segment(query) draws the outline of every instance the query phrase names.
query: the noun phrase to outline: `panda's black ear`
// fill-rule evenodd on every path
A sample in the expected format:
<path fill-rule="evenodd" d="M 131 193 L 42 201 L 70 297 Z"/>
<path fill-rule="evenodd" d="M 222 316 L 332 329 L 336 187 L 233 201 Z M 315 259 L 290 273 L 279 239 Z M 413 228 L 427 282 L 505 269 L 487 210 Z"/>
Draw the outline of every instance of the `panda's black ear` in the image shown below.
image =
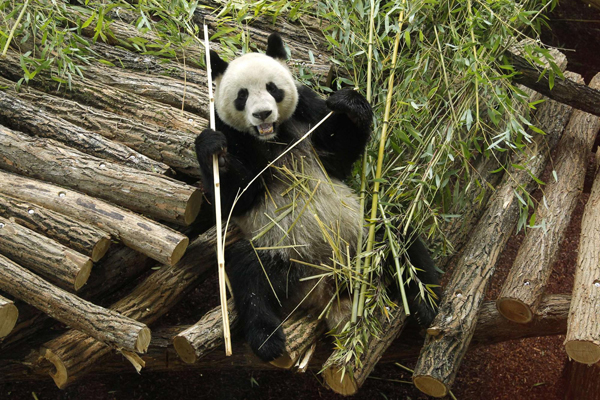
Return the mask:
<path fill-rule="evenodd" d="M 212 79 L 215 79 L 224 73 L 228 66 L 228 63 L 222 60 L 216 52 L 212 50 L 210 50 L 210 60 L 212 76 Z"/>
<path fill-rule="evenodd" d="M 287 60 L 287 53 L 282 39 L 278 33 L 272 33 L 268 38 L 268 43 L 266 53 L 266 55 L 276 59 Z"/>

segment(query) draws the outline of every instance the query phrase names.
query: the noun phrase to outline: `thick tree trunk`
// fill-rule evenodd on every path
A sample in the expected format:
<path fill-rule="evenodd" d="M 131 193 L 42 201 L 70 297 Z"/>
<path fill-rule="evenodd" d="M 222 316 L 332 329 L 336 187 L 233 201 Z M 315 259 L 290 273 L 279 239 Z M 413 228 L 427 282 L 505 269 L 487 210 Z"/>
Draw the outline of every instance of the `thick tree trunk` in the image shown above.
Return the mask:
<path fill-rule="evenodd" d="M 182 360 L 187 363 L 194 363 L 203 356 L 217 347 L 223 345 L 223 330 L 221 306 L 218 306 L 207 313 L 195 324 L 184 330 L 176 334 L 172 341 L 174 349 Z M 231 298 L 226 306 L 229 311 L 229 317 L 230 329 L 235 330 L 238 321 L 238 317 L 233 300 Z"/>
<path fill-rule="evenodd" d="M 513 78 L 516 82 L 533 89 L 552 99 L 593 115 L 600 116 L 600 91 L 575 82 L 569 79 L 561 80 L 557 78 L 554 82 L 554 87 L 550 89 L 548 74 L 544 74 L 543 76 L 524 59 L 517 55 L 507 52 L 513 66 L 522 75 L 517 75 Z"/>
<path fill-rule="evenodd" d="M 150 342 L 150 331 L 145 325 L 111 310 L 104 309 L 56 287 L 31 273 L 3 256 L 0 256 L 0 289 L 13 296 L 34 306 L 60 322 L 87 333 L 102 342 L 119 349 L 125 349 L 130 351 L 145 352 Z"/>
<path fill-rule="evenodd" d="M 94 272 L 78 296 L 99 305 L 106 305 L 106 297 L 129 283 L 156 263 L 146 256 L 134 250 L 124 246 L 113 246 L 112 250 L 94 267 Z M 22 303 L 18 304 L 20 311 L 18 323 L 10 334 L 0 345 L 0 349 L 4 350 L 19 342 L 30 341 L 33 335 L 49 325 L 51 321 L 47 315 L 27 304 Z"/>
<path fill-rule="evenodd" d="M 9 300 L 4 297 L 0 296 L 0 338 L 4 338 L 11 332 L 15 325 L 19 314 L 18 310 L 13 301 Z"/>
<path fill-rule="evenodd" d="M 526 323 L 530 321 L 540 300 L 552 271 L 552 266 L 558 255 L 563 237 L 582 190 L 589 154 L 600 126 L 600 119 L 577 109 L 572 115 L 568 125 L 558 145 L 558 149 L 554 162 L 554 169 L 559 180 L 549 182 L 545 190 L 545 201 L 539 205 L 536 211 L 536 220 L 544 222 L 545 228 L 530 230 L 522 243 L 514 263 L 497 300 L 498 309 L 507 318 L 516 322 Z M 592 82 L 592 87 L 600 88 L 600 74 Z M 577 77 L 567 74 L 567 78 L 578 81 Z"/>
<path fill-rule="evenodd" d="M 507 320 L 499 314 L 493 301 L 485 302 L 479 312 L 478 323 L 472 343 L 474 346 L 486 345 L 524 338 L 562 334 L 566 333 L 566 322 L 569 310 L 570 295 L 547 295 L 543 299 L 535 317 L 530 324 L 518 324 Z M 193 364 L 186 363 L 179 359 L 170 345 L 171 339 L 175 334 L 189 328 L 189 326 L 174 326 L 153 331 L 151 343 L 147 353 L 141 356 L 146 364 L 144 371 L 167 372 L 195 369 L 199 370 L 226 371 L 243 368 L 248 369 L 271 370 L 278 368 L 271 364 L 263 362 L 255 356 L 249 348 L 241 340 L 233 342 L 233 354 L 229 357 L 225 356 L 224 352 L 212 351 Z M 41 363 L 38 352 L 21 349 L 18 353 L 3 354 L 0 360 L 0 382 L 21 381 L 48 378 L 48 374 L 54 366 Z M 406 331 L 401 339 L 393 342 L 381 359 L 380 363 L 392 363 L 404 359 L 414 358 L 418 355 L 423 342 L 422 337 L 413 331 Z M 100 374 L 121 374 L 135 371 L 123 359 L 121 355 L 106 358 L 106 363 L 97 363 L 91 369 L 91 373 Z M 331 353 L 331 344 L 320 342 L 310 367 L 319 370 Z"/>
<path fill-rule="evenodd" d="M 600 361 L 600 315 L 598 311 L 600 304 L 600 275 L 598 271 L 598 266 L 600 262 L 600 175 L 597 171 L 591 193 L 582 216 L 581 231 L 571 305 L 568 322 L 568 329 L 565 341 L 565 348 L 569 357 L 578 362 L 590 365 Z"/>
<path fill-rule="evenodd" d="M 216 265 L 215 246 L 215 231 L 211 230 L 194 241 L 184 258 L 176 266 L 163 266 L 140 284 L 128 295 L 109 307 L 122 315 L 150 324 L 174 307 L 180 299 L 202 281 L 206 272 Z M 71 330 L 59 337 L 45 344 L 44 348 L 49 350 L 50 359 L 59 373 L 50 373 L 58 387 L 62 388 L 84 376 L 97 363 L 111 353 L 111 348 L 100 341 L 95 340 L 84 333 L 75 330 Z M 230 243 L 238 239 L 237 230 L 227 234 L 227 238 Z"/>
<path fill-rule="evenodd" d="M 553 100 L 539 106 L 539 115 L 551 115 L 552 119 L 542 119 L 538 125 L 547 135 L 536 135 L 533 143 L 513 163 L 527 166 L 525 170 L 511 169 L 491 199 L 487 209 L 471 234 L 471 238 L 459 259 L 451 279 L 444 291 L 438 314 L 428 332 L 424 347 L 414 371 L 413 380 L 418 389 L 431 396 L 442 397 L 446 395 L 455 378 L 460 363 L 467 350 L 475 329 L 478 311 L 481 305 L 487 284 L 494 271 L 495 265 L 499 255 L 518 220 L 519 212 L 519 201 L 514 193 L 522 188 L 531 189 L 533 180 L 530 174 L 537 176 L 543 171 L 550 151 L 558 140 L 565 126 L 556 122 L 568 123 L 565 118 L 557 118 L 560 108 L 565 114 L 569 108 L 558 106 Z"/>
<path fill-rule="evenodd" d="M 42 275 L 59 286 L 69 291 L 78 291 L 87 281 L 92 268 L 92 259 L 68 248 L 57 242 L 5 218 L 0 217 L 0 253 L 21 265 Z"/>
<path fill-rule="evenodd" d="M 398 308 L 393 315 L 389 317 L 381 315 L 379 318 L 379 326 L 384 327 L 379 335 L 370 336 L 364 345 L 363 353 L 359 361 L 354 359 L 338 361 L 341 356 L 335 350 L 325 364 L 328 366 L 323 373 L 324 379 L 327 385 L 334 391 L 345 396 L 356 394 L 359 389 L 377 364 L 381 358 L 383 354 L 403 330 L 407 316 L 402 308 Z"/>
<path fill-rule="evenodd" d="M 35 105 L 25 102 L 5 91 L 0 91 L 0 123 L 13 129 L 22 131 L 33 135 L 57 140 L 86 154 L 115 162 L 136 169 L 164 174 L 169 171 L 169 166 L 160 162 L 155 161 L 133 150 L 125 145 L 108 140 L 98 134 L 88 131 L 59 118 L 53 117 Z"/>
<path fill-rule="evenodd" d="M 98 83 L 93 80 L 73 77 L 70 89 L 53 80 L 47 72 L 42 71 L 33 79 L 29 81 L 29 85 L 49 93 L 60 95 L 87 105 L 131 118 L 135 118 L 147 122 L 197 135 L 208 125 L 207 121 L 199 116 L 155 101 L 142 98 L 135 94 Z M 15 82 L 19 80 L 23 75 L 18 56 L 10 50 L 6 56 L 0 59 L 0 75 Z"/>
<path fill-rule="evenodd" d="M 50 139 L 37 138 L 22 134 L 0 126 L 0 150 L 4 156 L 0 159 L 0 166 L 6 170 L 74 189 L 95 197 L 101 198 L 135 211 L 149 215 L 155 218 L 184 225 L 188 225 L 194 221 L 199 212 L 202 196 L 200 190 L 178 181 L 149 172 L 135 170 L 84 154 Z"/>
<path fill-rule="evenodd" d="M 0 216 L 7 218 L 19 224 L 56 241 L 86 256 L 90 257 L 93 262 L 99 261 L 105 254 L 111 243 L 110 236 L 107 232 L 72 218 L 37 205 L 25 202 L 0 194 Z"/>
<path fill-rule="evenodd" d="M 195 136 L 187 132 L 174 130 L 143 121 L 139 121 L 124 117 L 114 113 L 83 105 L 75 101 L 53 96 L 28 87 L 21 87 L 19 92 L 11 91 L 12 95 L 36 105 L 49 113 L 81 127 L 91 132 L 97 133 L 110 140 L 122 143 L 130 147 L 152 159 L 166 164 L 179 171 L 195 177 L 201 177 L 194 147 Z M 15 83 L 0 77 L 0 84 L 13 87 Z"/>
<path fill-rule="evenodd" d="M 176 263 L 184 253 L 189 242 L 188 238 L 176 231 L 159 224 L 149 219 L 89 196 L 40 181 L 0 171 L 0 193 L 26 201 L 37 204 L 57 212 L 70 215 L 77 219 L 98 227 L 105 230 L 128 246 L 160 262 L 172 265 Z"/>

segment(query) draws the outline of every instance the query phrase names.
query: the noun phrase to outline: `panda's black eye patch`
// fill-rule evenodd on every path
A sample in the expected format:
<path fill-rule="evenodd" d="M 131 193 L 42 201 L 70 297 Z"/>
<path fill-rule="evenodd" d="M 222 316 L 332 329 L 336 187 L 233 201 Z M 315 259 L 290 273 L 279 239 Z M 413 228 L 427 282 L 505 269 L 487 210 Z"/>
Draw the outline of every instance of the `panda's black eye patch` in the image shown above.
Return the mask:
<path fill-rule="evenodd" d="M 244 88 L 238 91 L 238 93 L 237 97 L 234 101 L 234 105 L 237 111 L 243 111 L 245 107 L 248 97 L 248 90 Z"/>
<path fill-rule="evenodd" d="M 267 91 L 271 94 L 278 104 L 280 102 L 284 99 L 285 95 L 285 94 L 283 90 L 278 88 L 275 83 L 271 82 L 268 82 L 266 86 Z"/>

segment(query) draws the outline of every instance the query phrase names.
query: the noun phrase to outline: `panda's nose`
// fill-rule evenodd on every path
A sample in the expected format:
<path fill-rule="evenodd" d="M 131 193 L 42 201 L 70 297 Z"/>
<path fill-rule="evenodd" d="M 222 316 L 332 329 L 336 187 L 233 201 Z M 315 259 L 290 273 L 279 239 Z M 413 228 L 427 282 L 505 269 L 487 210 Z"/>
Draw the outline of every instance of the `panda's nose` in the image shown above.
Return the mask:
<path fill-rule="evenodd" d="M 270 110 L 266 110 L 264 111 L 256 112 L 252 114 L 254 117 L 263 121 L 267 119 L 272 113 L 272 111 Z"/>

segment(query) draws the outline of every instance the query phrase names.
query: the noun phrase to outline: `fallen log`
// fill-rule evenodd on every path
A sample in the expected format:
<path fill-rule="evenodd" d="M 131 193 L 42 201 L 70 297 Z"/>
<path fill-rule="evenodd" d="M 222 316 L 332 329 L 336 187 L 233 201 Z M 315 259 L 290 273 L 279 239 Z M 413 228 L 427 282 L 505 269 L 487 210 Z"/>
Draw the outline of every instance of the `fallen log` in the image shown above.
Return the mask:
<path fill-rule="evenodd" d="M 567 334 L 565 340 L 565 350 L 570 358 L 580 363 L 591 365 L 600 361 L 600 317 L 597 311 L 600 306 L 600 277 L 598 273 L 598 266 L 600 262 L 600 174 L 598 174 L 598 165 L 596 165 L 596 174 L 590 196 L 584 210 L 581 225 L 581 233 L 577 256 L 577 265 L 575 273 L 571 306 L 569 314 Z"/>
<path fill-rule="evenodd" d="M 523 241 L 513 265 L 497 299 L 497 306 L 502 315 L 515 322 L 526 323 L 530 321 L 540 300 L 552 271 L 552 266 L 558 255 L 564 234 L 578 201 L 583 186 L 589 154 L 600 126 L 600 119 L 582 111 L 576 110 L 572 114 L 567 127 L 557 147 L 557 153 L 554 159 L 554 169 L 558 178 L 547 185 L 544 192 L 545 200 L 539 204 L 536 210 L 536 220 L 544 222 L 544 227 L 530 230 Z M 592 83 L 600 89 L 600 76 Z M 568 73 L 564 75 L 577 82 L 578 78 Z"/>
<path fill-rule="evenodd" d="M 9 300 L 2 296 L 0 296 L 0 338 L 4 338 L 11 332 L 15 325 L 19 314 L 18 310 L 13 301 Z"/>
<path fill-rule="evenodd" d="M 150 159 L 144 155 L 137 152 L 123 144 L 111 141 L 98 134 L 88 131 L 60 118 L 53 117 L 32 103 L 25 102 L 5 91 L 0 91 L 0 123 L 15 130 L 22 131 L 35 136 L 54 139 L 89 155 L 112 161 L 136 169 L 164 174 L 169 171 L 169 166 L 157 161 Z"/>
<path fill-rule="evenodd" d="M 340 360 L 340 355 L 335 350 L 325 363 L 327 367 L 322 374 L 325 382 L 334 392 L 346 396 L 356 394 L 390 345 L 397 339 L 404 327 L 407 316 L 403 308 L 399 307 L 389 316 L 385 315 L 381 315 L 378 322 L 380 327 L 386 327 L 377 335 L 372 335 L 367 338 L 360 360 L 356 360 L 353 365 L 348 363 L 347 360 Z"/>
<path fill-rule="evenodd" d="M 168 264 L 175 264 L 185 252 L 190 239 L 176 231 L 159 224 L 149 219 L 124 209 L 83 194 L 40 181 L 0 171 L 0 193 L 39 205 L 60 213 L 68 214 L 77 219 L 98 227 L 106 231 L 129 247 L 142 253 L 160 262 Z"/>
<path fill-rule="evenodd" d="M 0 216 L 8 219 L 58 242 L 86 256 L 90 257 L 93 262 L 97 262 L 104 256 L 110 245 L 111 241 L 108 233 L 91 225 L 84 223 L 72 218 L 37 205 L 25 202 L 0 194 Z"/>
<path fill-rule="evenodd" d="M 114 247 L 100 262 L 95 265 L 93 273 L 87 283 L 78 294 L 80 297 L 99 305 L 106 305 L 106 297 L 129 283 L 156 263 L 146 256 L 125 246 L 120 245 Z M 20 310 L 19 319 L 11 334 L 0 343 L 0 349 L 4 350 L 10 347 L 25 341 L 29 343 L 32 336 L 49 325 L 52 320 L 44 313 L 25 303 L 18 304 Z"/>
<path fill-rule="evenodd" d="M 0 151 L 4 155 L 0 160 L 0 167 L 6 170 L 74 189 L 95 197 L 101 198 L 135 211 L 163 220 L 183 225 L 190 225 L 198 215 L 202 199 L 201 190 L 175 180 L 149 172 L 136 170 L 91 156 L 65 146 L 51 139 L 33 137 L 11 130 L 0 125 Z"/>
<path fill-rule="evenodd" d="M 206 120 L 200 116 L 165 105 L 153 100 L 149 100 L 129 92 L 98 83 L 93 80 L 73 76 L 69 90 L 60 83 L 53 80 L 47 71 L 41 71 L 28 84 L 33 87 L 46 92 L 59 95 L 93 107 L 108 111 L 131 118 L 153 123 L 158 125 L 191 133 L 197 136 L 208 124 Z M 0 75 L 15 82 L 22 78 L 23 72 L 20 66 L 18 55 L 12 51 L 8 51 L 6 56 L 0 59 Z"/>
<path fill-rule="evenodd" d="M 130 351 L 143 352 L 147 350 L 151 336 L 150 331 L 145 325 L 111 310 L 104 309 L 56 287 L 36 276 L 17 264 L 0 255 L 0 289 L 13 296 L 39 309 L 55 319 L 76 329 L 83 331 L 109 346 Z"/>
<path fill-rule="evenodd" d="M 455 378 L 459 366 L 472 338 L 477 320 L 477 313 L 481 305 L 487 284 L 494 271 L 496 262 L 500 253 L 518 221 L 520 205 L 515 193 L 522 188 L 531 190 L 534 182 L 531 175 L 538 176 L 543 171 L 550 151 L 555 146 L 565 126 L 554 121 L 567 122 L 565 118 L 557 118 L 558 112 L 567 113 L 569 107 L 558 105 L 553 100 L 542 104 L 538 109 L 538 115 L 550 115 L 550 119 L 541 119 L 538 125 L 547 135 L 535 135 L 532 143 L 512 163 L 526 167 L 523 169 L 511 168 L 492 197 L 487 209 L 470 235 L 470 239 L 459 258 L 451 278 L 444 291 L 437 315 L 427 333 L 425 345 L 414 370 L 413 381 L 416 387 L 427 395 L 441 397 L 446 396 Z"/>
<path fill-rule="evenodd" d="M 477 325 L 471 344 L 475 346 L 485 346 L 510 340 L 564 334 L 570 305 L 570 294 L 562 295 L 545 295 L 531 324 L 520 324 L 508 321 L 498 313 L 494 301 L 486 301 L 480 309 Z M 278 368 L 271 364 L 263 362 L 254 355 L 249 347 L 240 340 L 233 341 L 233 355 L 228 357 L 223 352 L 217 351 L 210 352 L 193 364 L 186 363 L 179 359 L 170 345 L 173 335 L 190 327 L 188 326 L 175 326 L 154 330 L 148 352 L 142 355 L 145 365 L 144 371 L 153 372 L 171 372 L 194 369 L 227 371 L 235 369 L 272 370 Z M 21 348 L 10 354 L 5 353 L 0 356 L 0 382 L 9 382 L 46 379 L 54 366 L 41 363 L 39 352 Z M 422 337 L 415 332 L 407 330 L 400 340 L 395 340 L 381 358 L 379 364 L 398 362 L 403 359 L 412 359 L 418 355 L 423 343 Z M 90 370 L 90 374 L 120 374 L 135 372 L 127 363 L 123 363 L 123 356 L 114 355 L 103 362 L 96 363 Z M 329 356 L 331 352 L 330 344 L 322 342 L 322 346 L 318 346 L 311 364 L 312 369 L 319 369 Z"/>
<path fill-rule="evenodd" d="M 554 100 L 568 105 L 576 109 L 598 116 L 600 116 L 600 91 L 589 87 L 584 84 L 577 83 L 569 79 L 555 79 L 554 86 L 550 89 L 548 74 L 541 75 L 540 72 L 533 67 L 522 57 L 513 53 L 507 52 L 507 56 L 514 68 L 519 74 L 515 75 L 513 79 L 514 81 L 541 93 L 546 96 Z"/>
<path fill-rule="evenodd" d="M 40 274 L 62 288 L 71 291 L 78 291 L 87 281 L 92 268 L 92 260 L 88 257 L 81 254 L 53 240 L 39 234 L 10 220 L 0 217 L 0 254 L 5 256 L 17 263 Z"/>
<path fill-rule="evenodd" d="M 12 90 L 11 94 L 40 107 L 47 112 L 81 127 L 91 132 L 97 133 L 108 139 L 122 143 L 152 159 L 162 162 L 179 171 L 194 177 L 200 177 L 199 167 L 194 149 L 195 136 L 189 133 L 162 127 L 154 124 L 123 117 L 114 113 L 87 106 L 72 100 L 62 98 L 44 93 L 29 87 L 21 87 L 17 93 Z M 14 87 L 15 83 L 0 77 L 0 84 L 9 87 Z"/>
<path fill-rule="evenodd" d="M 218 306 L 207 313 L 195 324 L 182 331 L 176 333 L 172 341 L 173 347 L 180 358 L 186 363 L 192 364 L 209 352 L 223 344 L 223 330 L 221 306 Z M 229 313 L 229 321 L 231 329 L 235 329 L 238 321 L 238 317 L 233 300 L 229 298 L 227 306 Z"/>
<path fill-rule="evenodd" d="M 325 324 L 322 320 L 316 319 L 312 314 L 304 314 L 298 311 L 293 314 L 283 323 L 282 328 L 286 338 L 285 351 L 284 355 L 277 359 L 272 361 L 271 364 L 280 368 L 289 369 L 299 363 L 301 357 L 306 354 L 310 357 L 310 347 L 315 344 L 325 331 Z M 302 359 L 304 364 L 309 362 Z"/>
<path fill-rule="evenodd" d="M 130 318 L 150 324 L 174 307 L 180 299 L 202 281 L 207 271 L 214 267 L 216 263 L 215 249 L 215 233 L 214 228 L 193 242 L 184 258 L 174 266 L 163 266 L 136 287 L 131 293 L 112 305 L 110 309 Z M 56 373 L 51 372 L 52 377 L 59 388 L 63 388 L 85 375 L 97 363 L 111 353 L 112 348 L 79 331 L 73 329 L 51 341 L 44 344 L 44 356 L 54 364 Z M 232 231 L 226 236 L 229 242 L 239 239 L 239 231 Z M 134 364 L 136 368 L 142 367 Z"/>

